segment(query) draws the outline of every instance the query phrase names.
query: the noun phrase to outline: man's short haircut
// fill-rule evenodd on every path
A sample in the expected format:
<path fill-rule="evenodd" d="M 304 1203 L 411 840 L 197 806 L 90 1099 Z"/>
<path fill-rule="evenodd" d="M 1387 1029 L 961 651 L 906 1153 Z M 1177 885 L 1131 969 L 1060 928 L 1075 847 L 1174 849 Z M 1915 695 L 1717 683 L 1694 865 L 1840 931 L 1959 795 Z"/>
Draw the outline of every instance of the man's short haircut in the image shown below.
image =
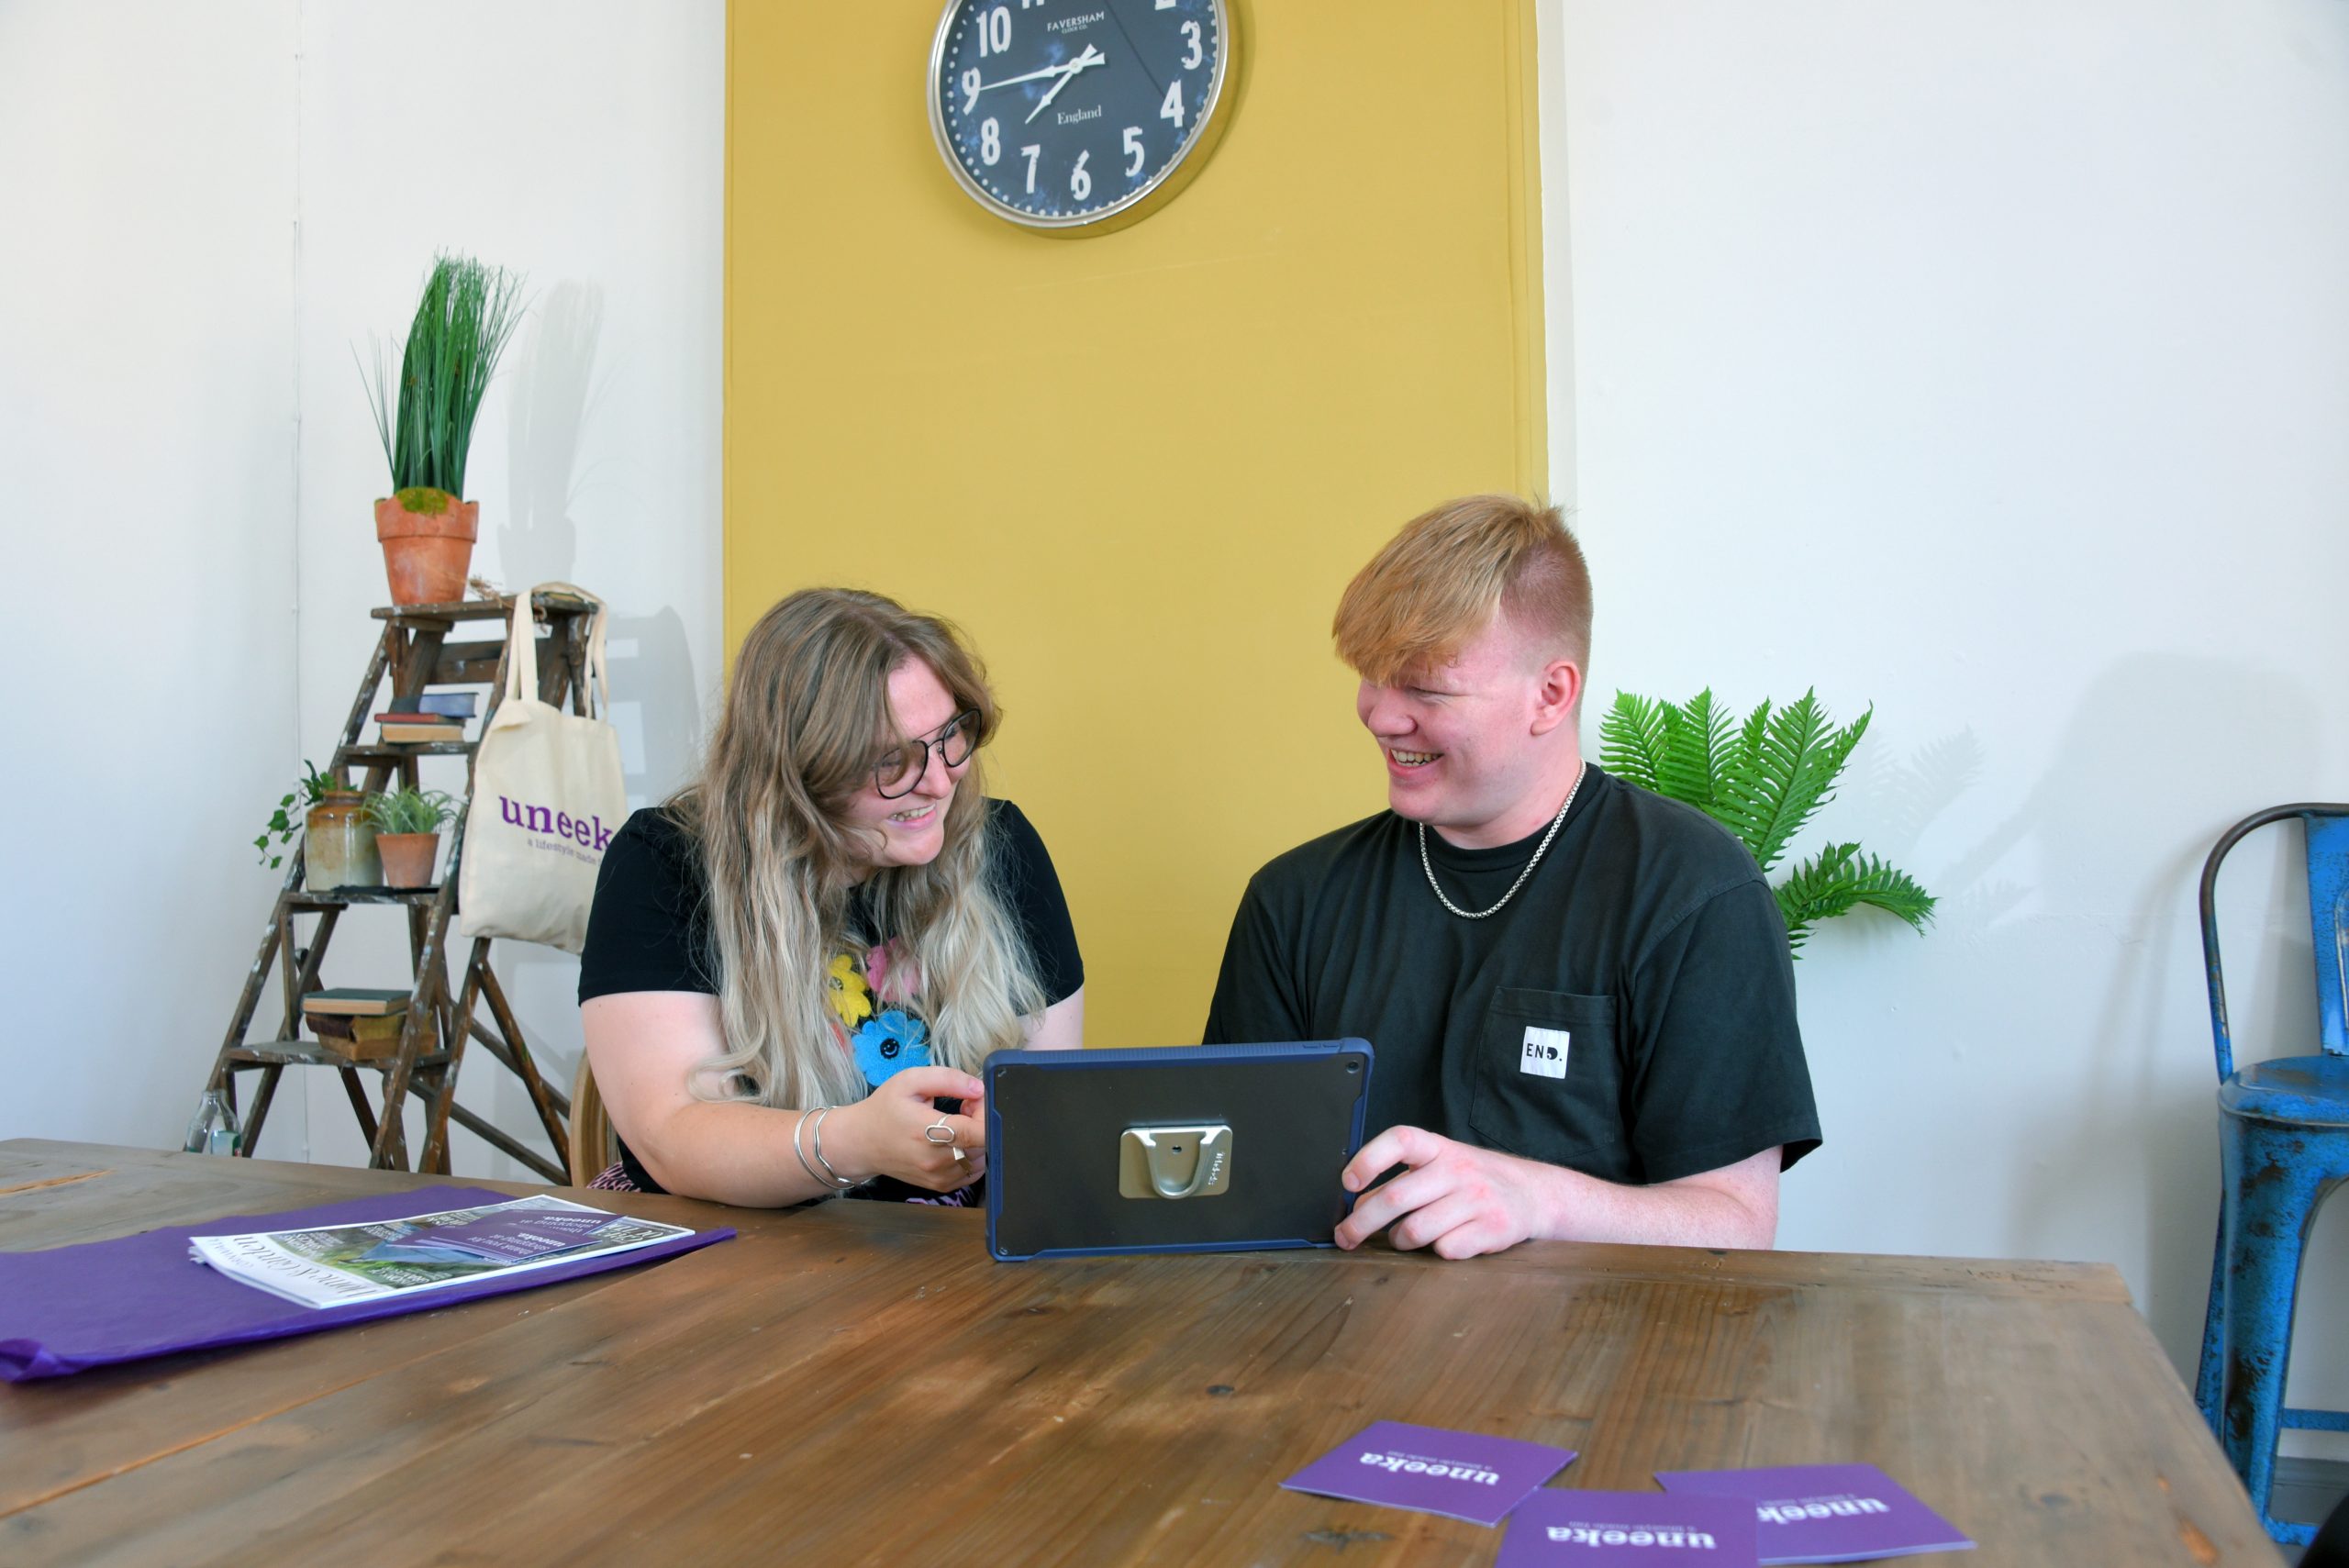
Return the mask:
<path fill-rule="evenodd" d="M 1507 495 L 1482 495 L 1447 502 L 1409 521 L 1352 581 L 1342 594 L 1331 628 L 1338 654 L 1364 679 L 1381 686 L 1446 663 L 1505 611 L 1515 625 L 1587 673 L 1592 606 L 1588 570 L 1581 549 L 1557 510 Z"/>

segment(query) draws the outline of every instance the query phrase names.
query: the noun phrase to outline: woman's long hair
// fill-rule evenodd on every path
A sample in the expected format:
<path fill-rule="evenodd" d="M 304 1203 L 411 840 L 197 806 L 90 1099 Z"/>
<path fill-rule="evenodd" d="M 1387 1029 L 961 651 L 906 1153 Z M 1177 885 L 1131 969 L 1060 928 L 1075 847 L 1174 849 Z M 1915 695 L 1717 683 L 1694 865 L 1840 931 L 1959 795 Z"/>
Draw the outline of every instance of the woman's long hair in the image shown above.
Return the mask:
<path fill-rule="evenodd" d="M 911 1006 L 929 1024 L 932 1062 L 974 1072 L 990 1051 L 1022 1042 L 1022 1018 L 1045 1006 L 1022 936 L 989 883 L 985 800 L 975 751 L 944 814 L 942 851 L 927 865 L 873 867 L 844 807 L 873 777 L 876 755 L 898 734 L 886 697 L 889 675 L 910 660 L 924 662 L 954 697 L 957 711 L 976 710 L 975 741 L 992 735 L 998 715 L 979 664 L 951 626 L 869 592 L 809 588 L 783 598 L 752 627 L 738 654 L 724 710 L 700 777 L 665 807 L 697 842 L 707 878 L 707 954 L 720 981 L 722 1050 L 698 1065 L 691 1088 L 697 1097 L 798 1107 L 854 1102 L 868 1093 L 829 997 L 830 961 L 852 941 L 846 924 L 852 889 L 864 877 L 871 919 L 897 944 L 873 1004 Z"/>

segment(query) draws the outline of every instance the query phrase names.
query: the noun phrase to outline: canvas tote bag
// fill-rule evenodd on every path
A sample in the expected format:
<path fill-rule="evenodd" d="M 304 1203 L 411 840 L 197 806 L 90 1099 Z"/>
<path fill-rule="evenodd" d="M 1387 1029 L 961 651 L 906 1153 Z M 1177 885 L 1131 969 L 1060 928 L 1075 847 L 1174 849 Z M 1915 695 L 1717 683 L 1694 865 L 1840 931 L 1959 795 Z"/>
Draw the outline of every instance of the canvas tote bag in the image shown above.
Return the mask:
<path fill-rule="evenodd" d="M 604 851 L 628 813 L 618 736 L 605 717 L 609 699 L 606 656 L 606 610 L 601 601 L 569 584 L 549 583 L 516 597 L 508 632 L 505 690 L 479 743 L 461 862 L 459 907 L 466 938 L 505 937 L 580 952 Z M 532 595 L 539 591 L 564 591 L 592 603 L 583 717 L 540 701 Z"/>

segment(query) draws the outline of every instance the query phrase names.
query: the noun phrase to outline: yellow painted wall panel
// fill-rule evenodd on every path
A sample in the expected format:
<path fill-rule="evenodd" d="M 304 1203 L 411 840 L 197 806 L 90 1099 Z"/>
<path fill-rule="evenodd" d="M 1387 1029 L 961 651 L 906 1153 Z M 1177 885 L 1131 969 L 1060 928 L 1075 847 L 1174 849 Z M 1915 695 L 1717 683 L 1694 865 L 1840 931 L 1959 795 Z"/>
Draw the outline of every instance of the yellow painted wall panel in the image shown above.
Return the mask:
<path fill-rule="evenodd" d="M 1432 501 L 1474 489 L 1544 487 L 1530 0 L 1258 0 L 1241 6 L 1240 100 L 1209 166 L 1171 206 L 1128 229 L 1079 239 L 1030 234 L 985 214 L 959 191 L 930 139 L 922 77 L 938 7 L 874 0 L 851 6 L 739 4 L 729 10 L 726 586 L 728 647 L 776 596 L 812 583 L 867 585 L 962 622 L 989 662 L 1008 721 L 989 759 L 991 790 L 1022 802 L 1055 854 L 1086 954 L 1089 1044 L 1196 1041 L 1229 919 L 1249 873 L 1275 851 L 1380 807 L 1384 775 L 1351 710 L 1354 681 L 1329 651 L 1328 621 L 1342 583 L 1401 521 Z"/>

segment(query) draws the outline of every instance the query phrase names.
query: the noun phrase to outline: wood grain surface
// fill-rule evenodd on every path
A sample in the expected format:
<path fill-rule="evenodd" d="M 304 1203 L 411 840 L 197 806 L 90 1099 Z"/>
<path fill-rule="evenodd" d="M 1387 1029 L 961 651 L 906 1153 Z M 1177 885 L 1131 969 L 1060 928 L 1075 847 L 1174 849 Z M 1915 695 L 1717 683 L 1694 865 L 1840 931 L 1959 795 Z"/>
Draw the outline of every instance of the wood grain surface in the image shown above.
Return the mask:
<path fill-rule="evenodd" d="M 1501 1529 L 1281 1491 L 1278 1480 L 1380 1418 L 1480 1430 L 1581 1450 L 1557 1485 L 1646 1490 L 1656 1469 L 1864 1461 L 1879 1464 L 1979 1542 L 1977 1552 L 1910 1561 L 1992 1564 L 2278 1563 L 2169 1363 L 2109 1266 L 1542 1244 L 1462 1264 L 1377 1249 L 993 1263 L 975 1213 L 842 1201 L 776 1215 L 628 1194 L 591 1199 L 675 1223 L 736 1225 L 740 1239 L 662 1263 L 346 1330 L 0 1388 L 0 1561 L 12 1564 L 228 1562 L 1397 1564 L 1492 1562 Z M 424 1184 L 432 1177 L 20 1140 L 0 1144 L 0 1250 L 39 1248 Z"/>

